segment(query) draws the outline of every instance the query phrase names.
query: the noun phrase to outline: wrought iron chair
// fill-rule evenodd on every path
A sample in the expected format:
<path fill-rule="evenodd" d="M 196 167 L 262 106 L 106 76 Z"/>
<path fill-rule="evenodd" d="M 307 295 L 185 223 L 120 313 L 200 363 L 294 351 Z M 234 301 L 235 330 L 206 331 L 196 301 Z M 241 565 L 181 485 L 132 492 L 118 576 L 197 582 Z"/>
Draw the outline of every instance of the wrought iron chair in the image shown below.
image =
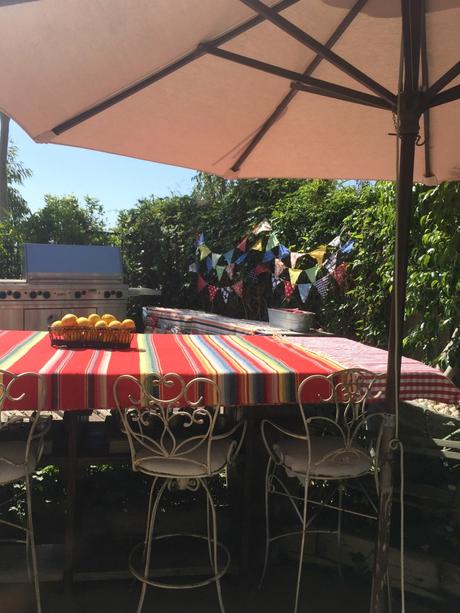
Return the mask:
<path fill-rule="evenodd" d="M 317 532 L 337 533 L 340 552 L 342 513 L 346 512 L 376 520 L 377 506 L 358 478 L 373 473 L 378 494 L 378 461 L 383 413 L 368 412 L 366 406 L 367 400 L 379 398 L 380 393 L 372 393 L 376 375 L 368 371 L 359 369 L 347 369 L 327 376 L 315 375 L 306 378 L 299 386 L 297 393 L 301 425 L 298 431 L 289 430 L 269 420 L 263 420 L 261 424 L 262 437 L 269 455 L 266 471 L 265 493 L 266 539 L 265 559 L 259 586 L 261 586 L 267 569 L 270 545 L 274 541 L 287 536 L 301 535 L 294 613 L 298 611 L 306 534 Z M 270 536 L 269 500 L 272 495 L 284 496 L 289 500 L 301 525 L 301 530 Z M 343 508 L 343 493 L 346 482 L 351 479 L 356 480 L 371 508 L 372 515 Z M 338 512 L 337 528 L 333 530 L 314 529 L 310 527 L 323 508 L 332 508 Z M 308 416 L 308 411 L 302 399 L 309 388 L 309 398 L 315 397 L 317 403 L 328 403 L 325 415 Z M 324 484 L 329 483 L 334 486 L 325 490 L 321 501 L 309 499 L 309 489 L 312 484 Z M 284 476 L 297 478 L 303 488 L 303 496 L 295 496 L 286 485 Z M 307 518 L 308 507 L 313 504 L 318 506 L 316 512 Z M 332 504 L 336 498 L 338 503 Z"/>
<path fill-rule="evenodd" d="M 42 401 L 44 390 L 41 375 L 31 372 L 27 372 L 16 375 L 0 368 L 0 432 L 2 436 L 0 443 L 0 487 L 14 482 L 23 481 L 25 486 L 27 513 L 26 525 L 14 523 L 0 518 L 0 524 L 24 533 L 25 538 L 7 539 L 1 539 L 2 542 L 24 543 L 26 547 L 26 555 L 28 575 L 34 586 L 37 612 L 41 613 L 41 606 L 36 552 L 32 514 L 31 485 L 31 477 L 35 470 L 43 452 L 45 436 L 51 426 L 51 419 L 41 414 Z M 10 408 L 10 404 L 22 402 L 26 397 L 28 392 L 20 389 L 29 389 L 33 385 L 37 385 L 38 403 L 39 410 L 33 411 L 15 411 Z M 28 423 L 28 428 L 25 440 L 18 440 L 16 436 L 19 432 L 20 423 Z M 9 408 L 4 408 L 6 400 Z"/>
<path fill-rule="evenodd" d="M 218 432 L 219 418 L 221 411 L 219 386 L 210 379 L 198 377 L 187 383 L 177 374 L 170 373 L 165 375 L 151 374 L 141 383 L 131 375 L 122 375 L 114 382 L 114 395 L 121 422 L 121 426 L 128 438 L 133 470 L 153 477 L 150 492 L 144 541 L 135 546 L 131 552 L 129 562 L 130 571 L 142 584 L 137 613 L 142 611 L 147 585 L 168 589 L 180 589 L 201 587 L 216 582 L 220 611 L 224 613 L 220 582 L 230 563 L 230 554 L 227 547 L 217 540 L 217 519 L 213 501 L 207 482 L 208 478 L 221 472 L 234 460 L 241 446 L 247 425 L 242 421 L 224 432 Z M 153 540 L 185 536 L 207 540 L 209 558 L 212 569 L 212 575 L 198 581 L 179 584 L 156 580 L 151 577 L 150 564 Z M 207 535 L 178 533 L 153 536 L 156 517 L 161 499 L 166 490 L 185 489 L 197 491 L 201 488 L 205 491 L 207 506 Z M 135 556 L 143 549 L 143 570 L 136 569 Z M 222 551 L 225 560 L 219 569 L 218 562 L 218 550 Z M 123 400 L 123 390 L 128 385 L 132 391 Z M 204 404 L 204 395 L 212 400 Z"/>

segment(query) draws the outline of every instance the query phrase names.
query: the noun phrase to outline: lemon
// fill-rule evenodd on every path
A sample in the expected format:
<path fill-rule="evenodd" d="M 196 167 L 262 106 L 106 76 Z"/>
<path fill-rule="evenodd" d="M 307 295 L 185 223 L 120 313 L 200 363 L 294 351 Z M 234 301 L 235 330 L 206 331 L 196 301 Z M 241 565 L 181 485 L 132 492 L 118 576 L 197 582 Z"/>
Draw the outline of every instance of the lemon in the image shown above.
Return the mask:
<path fill-rule="evenodd" d="M 108 325 L 109 328 L 114 329 L 120 329 L 123 327 L 121 322 L 115 319 L 112 321 L 110 321 L 110 323 Z"/>
<path fill-rule="evenodd" d="M 67 314 L 63 316 L 61 322 L 63 326 L 68 327 L 73 327 L 77 325 L 77 319 L 76 315 L 72 314 Z"/>
<path fill-rule="evenodd" d="M 94 327 L 98 329 L 107 328 L 107 324 L 104 320 L 100 319 L 94 325 Z"/>
<path fill-rule="evenodd" d="M 103 320 L 108 324 L 117 319 L 111 314 L 105 314 L 100 318 Z"/>
<path fill-rule="evenodd" d="M 94 326 L 100 319 L 99 315 L 95 313 L 91 313 L 93 314 L 88 315 L 88 319 L 91 325 Z"/>
<path fill-rule="evenodd" d="M 61 327 L 62 327 L 62 322 L 61 320 L 57 320 L 53 322 L 50 327 L 52 328 Z"/>
<path fill-rule="evenodd" d="M 122 325 L 124 328 L 133 329 L 135 328 L 135 322 L 131 319 L 125 319 L 122 321 Z"/>
<path fill-rule="evenodd" d="M 88 318 L 84 317 L 79 317 L 77 320 L 77 325 L 80 327 L 91 327 L 91 324 Z"/>

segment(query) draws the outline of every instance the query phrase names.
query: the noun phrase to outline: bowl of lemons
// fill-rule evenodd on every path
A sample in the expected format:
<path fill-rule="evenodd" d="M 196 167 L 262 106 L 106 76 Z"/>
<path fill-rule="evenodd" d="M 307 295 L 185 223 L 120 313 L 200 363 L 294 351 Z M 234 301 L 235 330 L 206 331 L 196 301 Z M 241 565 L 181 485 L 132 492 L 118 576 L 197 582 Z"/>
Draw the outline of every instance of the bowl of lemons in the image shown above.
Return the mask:
<path fill-rule="evenodd" d="M 49 327 L 49 332 L 52 346 L 75 348 L 95 348 L 116 349 L 129 348 L 135 331 L 135 322 L 131 319 L 118 320 L 114 315 L 108 313 L 101 316 L 95 313 L 80 317 L 72 313 L 67 313 L 59 320 L 54 321 Z"/>

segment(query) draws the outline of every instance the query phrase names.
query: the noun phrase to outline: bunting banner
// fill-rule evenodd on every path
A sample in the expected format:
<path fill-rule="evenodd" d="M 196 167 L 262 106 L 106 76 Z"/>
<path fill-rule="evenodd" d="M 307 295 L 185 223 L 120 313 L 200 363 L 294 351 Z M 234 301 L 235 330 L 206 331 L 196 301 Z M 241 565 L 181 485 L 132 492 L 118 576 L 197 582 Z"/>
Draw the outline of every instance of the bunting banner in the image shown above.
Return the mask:
<path fill-rule="evenodd" d="M 275 259 L 275 255 L 274 255 L 273 251 L 269 250 L 270 251 L 265 251 L 265 253 L 262 260 L 263 263 L 270 262 Z"/>
<path fill-rule="evenodd" d="M 331 278 L 332 277 L 328 274 L 323 277 L 314 283 L 314 285 L 320 295 L 323 299 L 326 297 L 330 283 Z"/>
<path fill-rule="evenodd" d="M 267 265 L 263 264 L 258 264 L 255 269 L 256 274 L 258 275 L 270 272 L 270 268 Z"/>
<path fill-rule="evenodd" d="M 277 286 L 282 282 L 281 279 L 273 274 L 272 275 L 272 289 L 276 289 Z"/>
<path fill-rule="evenodd" d="M 279 241 L 275 233 L 272 233 L 268 238 L 267 244 L 266 245 L 266 249 L 267 251 L 270 250 L 279 245 Z"/>
<path fill-rule="evenodd" d="M 226 268 L 227 267 L 223 266 L 217 265 L 215 268 L 217 277 L 219 281 L 220 281 L 224 272 Z"/>
<path fill-rule="evenodd" d="M 252 251 L 262 251 L 263 249 L 263 247 L 261 239 L 259 239 L 251 248 Z"/>
<path fill-rule="evenodd" d="M 337 236 L 332 240 L 328 243 L 328 247 L 331 247 L 331 249 L 339 249 L 340 247 L 340 236 L 341 235 Z"/>
<path fill-rule="evenodd" d="M 340 248 L 341 253 L 346 254 L 350 253 L 354 248 L 354 241 L 350 239 Z"/>
<path fill-rule="evenodd" d="M 205 242 L 204 234 L 202 233 L 200 233 L 197 238 L 195 243 L 197 247 L 198 247 L 204 244 Z"/>
<path fill-rule="evenodd" d="M 221 293 L 224 303 L 227 304 L 228 302 L 231 290 L 231 288 L 229 287 L 222 287 L 221 289 Z"/>
<path fill-rule="evenodd" d="M 285 269 L 286 268 L 285 264 L 279 259 L 277 258 L 275 259 L 274 268 L 274 273 L 276 277 L 279 277 Z"/>
<path fill-rule="evenodd" d="M 215 300 L 216 296 L 219 291 L 219 287 L 213 285 L 209 285 L 208 289 L 209 293 L 209 297 L 212 303 Z"/>
<path fill-rule="evenodd" d="M 343 285 L 346 279 L 347 271 L 347 263 L 344 262 L 335 268 L 335 270 L 331 272 L 331 275 L 335 280 L 339 286 Z"/>
<path fill-rule="evenodd" d="M 244 238 L 238 245 L 237 247 L 241 252 L 245 252 L 246 251 L 247 239 L 248 238 Z"/>
<path fill-rule="evenodd" d="M 292 286 L 295 286 L 299 277 L 303 271 L 302 269 L 297 269 L 289 268 L 289 274 L 290 282 Z"/>
<path fill-rule="evenodd" d="M 285 246 L 280 244 L 279 247 L 278 256 L 280 259 L 282 258 L 290 255 L 290 250 L 286 247 Z"/>
<path fill-rule="evenodd" d="M 197 285 L 198 292 L 201 292 L 208 284 L 203 278 L 200 274 L 199 276 L 198 274 Z"/>
<path fill-rule="evenodd" d="M 198 273 L 199 269 L 198 264 L 195 262 L 189 266 L 189 272 Z"/>
<path fill-rule="evenodd" d="M 272 227 L 267 219 L 265 219 L 259 223 L 252 231 L 252 234 L 257 235 L 261 233 L 262 232 L 270 232 L 272 229 Z"/>
<path fill-rule="evenodd" d="M 212 256 L 211 254 L 213 268 L 215 268 L 216 267 L 217 263 L 221 257 L 221 254 L 216 253 L 212 253 Z"/>
<path fill-rule="evenodd" d="M 296 268 L 296 266 L 297 260 L 301 257 L 305 255 L 305 253 L 293 252 L 291 252 L 291 266 L 292 268 Z"/>
<path fill-rule="evenodd" d="M 306 299 L 307 299 L 311 289 L 312 285 L 311 283 L 308 283 L 304 284 L 298 284 L 297 287 L 302 302 L 305 303 Z"/>
<path fill-rule="evenodd" d="M 223 255 L 225 259 L 229 265 L 232 263 L 233 256 L 235 251 L 235 249 L 230 249 L 230 250 L 223 254 Z"/>
<path fill-rule="evenodd" d="M 234 275 L 234 271 L 235 265 L 234 263 L 231 263 L 226 266 L 225 270 L 227 274 L 230 279 L 233 279 Z"/>
<path fill-rule="evenodd" d="M 237 282 L 232 286 L 234 292 L 241 298 L 242 298 L 243 294 L 243 281 L 241 280 Z"/>
<path fill-rule="evenodd" d="M 211 252 L 211 250 L 204 244 L 202 244 L 198 249 L 198 250 L 200 254 L 200 260 L 202 260 L 206 258 Z"/>
<path fill-rule="evenodd" d="M 327 248 L 326 245 L 320 245 L 318 248 L 307 253 L 313 258 L 316 259 L 319 264 L 322 264 L 326 251 Z"/>
<path fill-rule="evenodd" d="M 319 266 L 315 266 L 306 270 L 305 271 L 305 272 L 308 278 L 311 283 L 314 283 L 318 271 L 320 267 Z"/>
<path fill-rule="evenodd" d="M 248 275 L 247 275 L 249 280 L 254 283 L 257 282 L 257 274 L 256 269 L 251 269 L 253 270 L 249 271 Z"/>
<path fill-rule="evenodd" d="M 285 280 L 284 283 L 284 295 L 287 300 L 289 300 L 292 296 L 294 293 L 295 289 L 292 284 L 288 281 Z"/>
<path fill-rule="evenodd" d="M 337 252 L 326 259 L 324 263 L 324 267 L 331 273 L 336 267 L 337 263 Z"/>
<path fill-rule="evenodd" d="M 247 257 L 247 253 L 244 253 L 240 255 L 235 262 L 237 264 L 241 264 L 245 261 Z"/>
<path fill-rule="evenodd" d="M 213 265 L 211 256 L 208 256 L 206 260 L 206 264 L 207 272 L 209 272 L 213 269 Z"/>

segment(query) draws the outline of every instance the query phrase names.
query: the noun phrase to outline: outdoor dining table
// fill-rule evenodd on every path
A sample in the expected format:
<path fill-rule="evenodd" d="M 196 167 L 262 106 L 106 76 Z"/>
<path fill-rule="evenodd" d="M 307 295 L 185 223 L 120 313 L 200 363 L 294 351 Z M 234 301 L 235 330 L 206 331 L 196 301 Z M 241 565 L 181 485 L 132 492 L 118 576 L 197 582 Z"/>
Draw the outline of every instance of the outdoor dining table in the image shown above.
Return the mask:
<path fill-rule="evenodd" d="M 5 401 L 4 409 L 64 411 L 70 422 L 68 450 L 70 468 L 76 464 L 76 415 L 96 409 L 114 409 L 113 384 L 119 375 L 128 374 L 141 380 L 150 373 L 178 373 L 186 382 L 198 376 L 209 377 L 217 382 L 221 390 L 220 403 L 224 406 L 244 407 L 248 423 L 244 467 L 244 494 L 245 498 L 243 540 L 249 536 L 254 455 L 254 415 L 261 415 L 263 406 L 278 406 L 281 415 L 283 408 L 296 402 L 296 391 L 301 381 L 309 375 L 320 374 L 325 375 L 347 368 L 364 368 L 376 373 L 376 384 L 384 394 L 387 352 L 339 337 L 277 337 L 253 335 L 134 334 L 130 349 L 123 350 L 52 348 L 48 333 L 43 331 L 0 331 L 0 368 L 16 374 L 31 371 L 41 373 L 43 389 L 38 391 L 36 381 L 30 381 L 23 400 L 13 405 Z M 414 360 L 404 358 L 402 364 L 401 399 L 425 398 L 454 402 L 460 401 L 460 390 L 439 371 Z M 68 516 L 70 525 L 73 519 L 72 499 L 75 495 L 75 475 L 70 469 Z M 73 550 L 71 530 L 66 537 L 68 554 L 67 571 L 71 574 Z M 321 390 L 313 385 L 303 401 L 315 403 Z M 130 389 L 127 381 L 122 396 L 128 407 Z M 217 398 L 206 397 L 207 389 L 203 387 L 204 403 L 213 404 Z"/>

